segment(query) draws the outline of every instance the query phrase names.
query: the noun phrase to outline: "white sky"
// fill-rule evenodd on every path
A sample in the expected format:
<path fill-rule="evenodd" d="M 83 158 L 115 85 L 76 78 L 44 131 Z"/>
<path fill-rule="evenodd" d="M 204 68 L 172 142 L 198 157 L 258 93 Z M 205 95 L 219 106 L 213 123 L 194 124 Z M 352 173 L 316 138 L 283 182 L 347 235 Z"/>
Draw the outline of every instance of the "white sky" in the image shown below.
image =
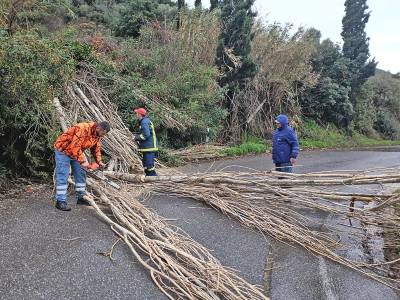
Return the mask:
<path fill-rule="evenodd" d="M 343 43 L 340 35 L 342 27 L 342 19 L 344 15 L 344 0 L 256 0 L 255 5 L 258 15 L 264 19 L 269 23 L 277 22 L 284 23 L 292 23 L 296 27 L 313 27 L 321 31 L 323 38 L 329 38 L 335 42 Z M 371 16 L 366 28 L 367 34 L 370 38 L 370 49 L 371 57 L 375 57 L 379 63 L 378 68 L 396 73 L 400 71 L 400 0 L 368 0 L 367 2 L 371 11 Z M 209 0 L 202 0 L 203 7 L 209 7 Z M 187 0 L 186 2 L 193 6 L 194 0 Z"/>

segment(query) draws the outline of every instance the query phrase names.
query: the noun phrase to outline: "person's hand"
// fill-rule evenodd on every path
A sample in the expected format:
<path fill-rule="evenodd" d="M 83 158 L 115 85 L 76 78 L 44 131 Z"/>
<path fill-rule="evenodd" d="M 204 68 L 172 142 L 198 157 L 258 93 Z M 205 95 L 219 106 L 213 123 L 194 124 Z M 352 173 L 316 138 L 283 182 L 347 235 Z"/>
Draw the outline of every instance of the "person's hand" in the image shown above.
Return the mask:
<path fill-rule="evenodd" d="M 290 162 L 293 166 L 296 162 L 296 158 L 290 158 Z"/>
<path fill-rule="evenodd" d="M 99 164 L 95 163 L 91 163 L 88 167 L 88 169 L 93 170 L 97 170 L 99 168 Z"/>
<path fill-rule="evenodd" d="M 89 163 L 87 162 L 85 162 L 81 164 L 81 167 L 85 169 L 88 169 L 89 167 Z"/>
<path fill-rule="evenodd" d="M 106 166 L 106 164 L 102 162 L 99 162 L 98 164 L 100 169 L 104 169 Z"/>

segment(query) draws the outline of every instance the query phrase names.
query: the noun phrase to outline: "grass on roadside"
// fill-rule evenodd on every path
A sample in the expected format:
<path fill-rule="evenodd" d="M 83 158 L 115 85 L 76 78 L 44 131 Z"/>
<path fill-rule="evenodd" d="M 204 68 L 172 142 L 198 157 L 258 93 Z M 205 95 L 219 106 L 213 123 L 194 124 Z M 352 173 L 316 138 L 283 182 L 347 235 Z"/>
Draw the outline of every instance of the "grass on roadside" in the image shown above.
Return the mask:
<path fill-rule="evenodd" d="M 306 121 L 304 127 L 303 132 L 300 138 L 300 144 L 302 148 L 316 149 L 333 148 L 365 147 L 372 146 L 383 146 L 400 145 L 400 141 L 383 140 L 370 138 L 355 132 L 351 136 L 346 134 L 332 125 L 328 125 L 325 127 L 318 126 L 314 121 Z"/>
<path fill-rule="evenodd" d="M 266 145 L 264 141 L 258 138 L 252 137 L 248 137 L 239 145 L 230 147 L 222 150 L 222 154 L 229 156 L 240 156 L 248 154 L 256 154 L 265 153 L 270 147 Z"/>
<path fill-rule="evenodd" d="M 159 151 L 158 156 L 158 158 L 162 163 L 163 164 L 168 167 L 176 167 L 184 165 L 185 163 L 183 159 L 177 155 L 176 155 L 165 149 L 161 148 Z"/>

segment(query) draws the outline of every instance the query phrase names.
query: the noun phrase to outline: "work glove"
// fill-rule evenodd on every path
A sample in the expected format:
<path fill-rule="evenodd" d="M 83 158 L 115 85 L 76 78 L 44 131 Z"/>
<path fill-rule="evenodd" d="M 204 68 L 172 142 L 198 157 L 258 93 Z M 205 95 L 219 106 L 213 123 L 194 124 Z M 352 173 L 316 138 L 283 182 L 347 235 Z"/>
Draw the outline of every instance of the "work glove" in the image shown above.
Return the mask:
<path fill-rule="evenodd" d="M 99 164 L 95 163 L 90 163 L 92 164 L 89 164 L 88 168 L 89 170 L 93 170 L 93 171 L 98 169 L 99 168 Z"/>

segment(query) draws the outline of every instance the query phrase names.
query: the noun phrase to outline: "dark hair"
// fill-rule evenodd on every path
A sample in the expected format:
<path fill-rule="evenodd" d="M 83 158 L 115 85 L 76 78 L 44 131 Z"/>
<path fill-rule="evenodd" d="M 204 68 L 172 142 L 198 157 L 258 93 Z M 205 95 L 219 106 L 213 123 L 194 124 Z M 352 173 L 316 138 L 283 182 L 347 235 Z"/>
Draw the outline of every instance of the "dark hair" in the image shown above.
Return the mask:
<path fill-rule="evenodd" d="M 98 122 L 98 126 L 104 130 L 104 131 L 109 132 L 110 130 L 110 125 L 107 121 L 103 121 L 99 123 Z"/>

